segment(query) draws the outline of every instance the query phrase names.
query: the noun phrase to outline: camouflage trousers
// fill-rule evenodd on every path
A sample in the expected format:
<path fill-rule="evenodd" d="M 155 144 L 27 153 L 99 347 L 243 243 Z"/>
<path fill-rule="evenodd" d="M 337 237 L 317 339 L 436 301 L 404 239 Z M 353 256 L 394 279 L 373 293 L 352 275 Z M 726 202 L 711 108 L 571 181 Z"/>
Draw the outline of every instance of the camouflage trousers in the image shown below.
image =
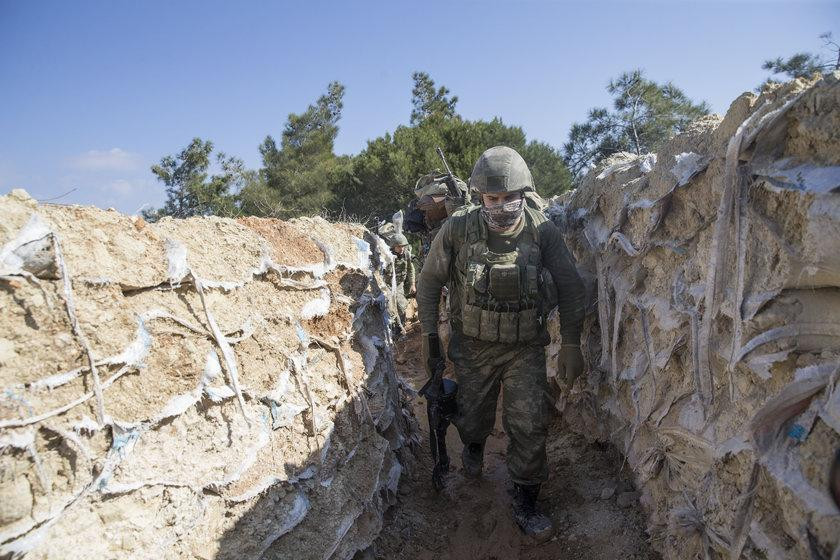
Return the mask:
<path fill-rule="evenodd" d="M 546 374 L 545 348 L 538 344 L 525 345 L 486 342 L 465 337 L 454 329 L 447 353 L 455 368 L 455 375 L 458 386 L 458 414 L 454 421 L 463 444 L 483 443 L 492 430 L 495 422 L 498 396 L 502 392 L 502 422 L 508 437 L 507 458 L 508 471 L 513 482 L 521 484 L 537 484 L 547 480 L 546 440 L 550 406 Z"/>
<path fill-rule="evenodd" d="M 400 290 L 395 294 L 395 303 L 397 308 L 396 312 L 397 311 L 401 324 L 405 325 L 406 319 L 406 315 L 408 304 L 408 300 L 402 292 L 400 286 Z"/>

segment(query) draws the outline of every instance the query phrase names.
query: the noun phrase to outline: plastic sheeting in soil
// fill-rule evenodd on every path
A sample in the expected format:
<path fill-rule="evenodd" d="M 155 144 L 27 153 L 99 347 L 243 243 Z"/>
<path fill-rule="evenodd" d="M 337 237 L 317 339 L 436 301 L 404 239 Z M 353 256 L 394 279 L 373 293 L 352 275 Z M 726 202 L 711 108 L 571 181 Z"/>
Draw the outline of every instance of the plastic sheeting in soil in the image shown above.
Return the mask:
<path fill-rule="evenodd" d="M 826 492 L 830 461 L 840 443 L 840 98 L 840 72 L 812 82 L 798 80 L 759 95 L 744 94 L 733 103 L 725 117 L 704 117 L 654 155 L 618 154 L 588 174 L 579 188 L 549 210 L 564 232 L 589 286 L 590 302 L 583 349 L 592 373 L 558 404 L 576 431 L 615 443 L 624 452 L 641 491 L 652 537 L 667 558 L 831 558 L 840 543 L 840 514 Z"/>
<path fill-rule="evenodd" d="M 362 227 L 310 219 L 287 222 L 250 218 L 240 221 L 216 218 L 166 219 L 154 224 L 113 212 L 72 206 L 38 205 L 21 190 L 0 198 L 0 455 L 0 558 L 347 558 L 368 547 L 380 530 L 383 511 L 393 501 L 402 470 L 401 457 L 410 434 L 391 355 L 386 300 L 380 289 L 378 244 Z"/>

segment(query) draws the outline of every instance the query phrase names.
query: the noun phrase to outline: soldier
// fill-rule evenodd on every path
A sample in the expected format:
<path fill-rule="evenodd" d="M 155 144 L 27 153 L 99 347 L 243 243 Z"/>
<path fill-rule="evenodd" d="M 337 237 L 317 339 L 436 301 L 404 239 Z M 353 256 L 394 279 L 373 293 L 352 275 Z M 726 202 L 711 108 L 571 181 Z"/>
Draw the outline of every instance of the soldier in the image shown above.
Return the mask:
<path fill-rule="evenodd" d="M 404 325 L 406 320 L 407 298 L 414 297 L 416 292 L 415 275 L 415 268 L 412 260 L 408 241 L 404 234 L 398 232 L 388 242 L 395 259 L 393 264 L 389 264 L 385 270 L 385 277 L 389 282 L 393 271 L 396 276 L 396 293 L 394 294 L 399 320 L 397 327 L 397 334 L 399 334 L 399 326 Z"/>
<path fill-rule="evenodd" d="M 438 302 L 442 286 L 449 285 L 451 337 L 447 348 L 458 385 L 456 426 L 464 446 L 462 460 L 465 476 L 476 477 L 482 473 L 485 440 L 494 427 L 496 406 L 500 388 L 503 392 L 503 424 L 508 437 L 507 464 L 515 489 L 512 515 L 523 532 L 542 540 L 552 534 L 552 522 L 535 507 L 541 483 L 547 479 L 546 436 L 550 409 L 544 347 L 550 340 L 545 325 L 547 313 L 557 304 L 561 324 L 562 342 L 558 363 L 561 377 L 569 388 L 584 368 L 579 342 L 584 311 L 584 287 L 558 228 L 542 214 L 525 203 L 525 193 L 535 190 L 532 177 L 525 161 L 514 149 L 496 146 L 482 153 L 472 172 L 470 187 L 481 194 L 481 205 L 462 208 L 445 223 L 436 237 L 420 275 L 418 301 L 426 367 L 430 373 L 443 357 L 437 331 Z"/>
<path fill-rule="evenodd" d="M 419 178 L 415 186 L 415 198 L 409 205 L 405 226 L 407 232 L 418 234 L 421 239 L 421 260 L 427 254 L 432 241 L 448 217 L 454 213 L 460 207 L 468 203 L 466 183 L 455 177 L 454 182 L 454 189 L 445 183 L 450 179 L 447 174 L 432 172 Z M 458 193 L 457 197 L 452 194 L 453 190 Z"/>

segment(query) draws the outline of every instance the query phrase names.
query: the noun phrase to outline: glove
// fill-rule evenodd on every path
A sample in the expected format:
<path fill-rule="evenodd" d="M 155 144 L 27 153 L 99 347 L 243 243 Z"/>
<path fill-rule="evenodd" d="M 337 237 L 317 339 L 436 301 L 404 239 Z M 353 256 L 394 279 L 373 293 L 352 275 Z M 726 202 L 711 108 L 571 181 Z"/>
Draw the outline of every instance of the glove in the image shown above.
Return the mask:
<path fill-rule="evenodd" d="M 558 354 L 558 376 L 564 382 L 567 389 L 571 389 L 575 381 L 583 372 L 584 365 L 583 358 L 579 345 L 573 344 L 562 344 Z"/>
<path fill-rule="evenodd" d="M 422 352 L 427 373 L 431 378 L 435 371 L 443 368 L 445 361 L 441 349 L 439 337 L 437 333 L 430 333 L 423 336 Z"/>

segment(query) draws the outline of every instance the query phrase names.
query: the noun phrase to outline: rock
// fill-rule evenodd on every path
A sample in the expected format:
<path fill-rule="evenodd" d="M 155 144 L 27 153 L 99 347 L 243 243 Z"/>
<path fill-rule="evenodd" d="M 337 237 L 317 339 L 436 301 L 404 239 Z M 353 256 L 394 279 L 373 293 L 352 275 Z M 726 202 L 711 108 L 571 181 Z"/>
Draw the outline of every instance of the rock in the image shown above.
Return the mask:
<path fill-rule="evenodd" d="M 621 507 L 633 507 L 638 505 L 640 496 L 640 493 L 636 491 L 629 491 L 620 493 L 617 497 L 616 500 L 617 505 Z"/>
<path fill-rule="evenodd" d="M 616 491 L 616 485 L 610 484 L 603 488 L 600 494 L 600 499 L 605 500 L 612 498 Z"/>
<path fill-rule="evenodd" d="M 495 514 L 491 511 L 485 511 L 476 518 L 473 524 L 473 528 L 477 536 L 481 538 L 486 538 L 490 536 L 496 528 L 498 520 Z"/>
<path fill-rule="evenodd" d="M 35 199 L 33 199 L 25 189 L 17 188 L 10 191 L 8 195 L 9 197 L 21 202 L 28 204 L 35 205 L 36 203 Z"/>
<path fill-rule="evenodd" d="M 151 223 L 110 210 L 64 205 L 39 205 L 21 190 L 0 198 L 0 246 L 7 250 L 2 264 L 38 277 L 13 276 L 0 291 L 0 430 L 0 528 L 4 534 L 0 557 L 29 555 L 34 558 L 186 558 L 201 553 L 214 559 L 335 557 L 344 560 L 373 543 L 402 474 L 400 445 L 409 440 L 411 413 L 401 394 L 387 339 L 386 311 L 374 288 L 385 284 L 373 269 L 364 227 L 315 219 L 301 225 L 269 219 L 243 221 L 214 217 L 167 219 Z M 100 426 L 90 372 L 82 338 L 74 333 L 65 304 L 64 269 L 73 299 L 73 313 L 94 357 L 101 380 L 105 427 Z M 82 403 L 38 423 L 15 425 L 78 401 Z M 323 304 L 327 317 L 305 317 L 303 310 L 314 301 Z M 59 239 L 65 268 L 54 270 L 53 233 Z M 373 413 L 378 425 L 365 419 Z"/>
<path fill-rule="evenodd" d="M 353 556 L 353 560 L 375 560 L 376 558 L 375 550 L 373 546 L 371 546 L 359 551 Z"/>
<path fill-rule="evenodd" d="M 26 476 L 16 476 L 8 481 L 4 481 L 0 488 L 0 525 L 6 526 L 26 517 L 31 513 L 33 500 L 32 490 Z"/>
<path fill-rule="evenodd" d="M 737 528 L 746 512 L 751 520 L 737 538 L 747 537 L 770 556 L 809 558 L 815 549 L 830 551 L 840 546 L 840 516 L 825 500 L 826 474 L 835 450 L 840 446 L 840 399 L 835 388 L 840 343 L 840 79 L 833 73 L 824 78 L 800 79 L 737 97 L 724 117 L 703 116 L 660 147 L 656 157 L 615 153 L 587 174 L 576 189 L 560 198 L 548 213 L 562 231 L 590 295 L 583 346 L 589 349 L 590 370 L 604 372 L 604 378 L 565 403 L 564 417 L 571 430 L 589 438 L 608 440 L 626 454 L 626 466 L 645 489 L 650 530 L 661 535 L 662 558 L 687 558 L 686 537 L 672 521 L 677 510 L 695 525 Z M 635 506 L 642 498 L 631 487 L 617 493 L 621 507 Z M 553 347 L 560 341 L 559 323 L 549 321 Z M 739 505 L 732 496 L 748 496 L 753 491 L 762 497 Z M 784 542 L 784 552 L 771 553 Z"/>
<path fill-rule="evenodd" d="M 4 338 L 0 338 L 0 366 L 7 365 L 13 362 L 14 359 L 17 358 L 18 354 L 15 350 L 15 344 L 11 341 Z"/>

